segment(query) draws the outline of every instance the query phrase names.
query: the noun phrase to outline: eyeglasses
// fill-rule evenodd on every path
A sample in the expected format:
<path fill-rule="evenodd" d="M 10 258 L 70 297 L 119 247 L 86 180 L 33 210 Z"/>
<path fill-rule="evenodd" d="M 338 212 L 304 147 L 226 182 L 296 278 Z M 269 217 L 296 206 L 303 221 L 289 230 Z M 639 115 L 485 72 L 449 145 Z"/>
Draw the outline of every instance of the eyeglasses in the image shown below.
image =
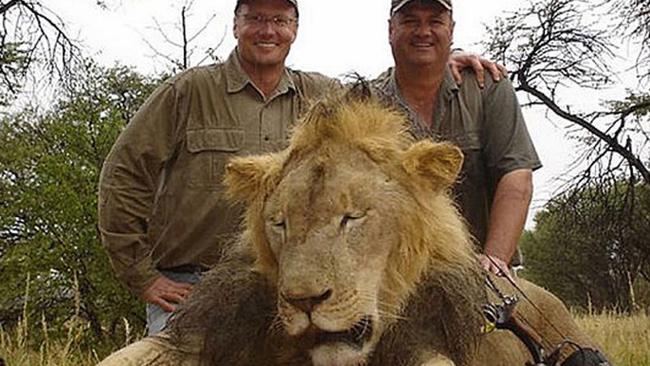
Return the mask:
<path fill-rule="evenodd" d="M 245 14 L 237 16 L 243 19 L 246 24 L 257 27 L 261 27 L 269 23 L 273 28 L 280 29 L 288 28 L 292 24 L 298 19 L 279 15 L 273 16 L 268 16 L 253 14 Z"/>
<path fill-rule="evenodd" d="M 416 18 L 410 17 L 405 17 L 397 19 L 397 24 L 405 28 L 410 29 L 417 29 L 424 26 L 430 29 L 434 29 L 445 26 L 450 25 L 443 18 L 439 17 L 426 20 L 421 20 Z"/>

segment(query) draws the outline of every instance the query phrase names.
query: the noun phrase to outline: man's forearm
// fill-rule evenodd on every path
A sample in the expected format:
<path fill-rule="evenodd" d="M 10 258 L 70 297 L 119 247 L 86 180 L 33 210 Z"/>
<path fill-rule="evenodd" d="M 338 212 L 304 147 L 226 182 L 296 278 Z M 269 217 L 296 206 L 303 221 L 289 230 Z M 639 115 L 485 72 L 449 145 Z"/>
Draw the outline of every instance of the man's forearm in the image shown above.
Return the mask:
<path fill-rule="evenodd" d="M 152 204 L 152 190 L 143 182 L 147 179 L 132 179 L 130 175 L 125 173 L 135 169 L 122 163 L 118 164 L 109 157 L 105 163 L 100 178 L 99 187 L 98 226 L 101 236 L 101 240 L 110 259 L 116 277 L 133 293 L 138 296 L 160 275 L 155 269 L 151 257 L 151 246 L 148 241 L 147 228 L 148 217 Z M 126 157 L 115 161 L 129 161 Z"/>
<path fill-rule="evenodd" d="M 109 231 L 103 228 L 100 223 L 100 230 L 102 238 L 102 242 L 107 251 L 112 267 L 117 279 L 133 294 L 140 297 L 143 293 L 160 275 L 153 264 L 146 245 L 142 244 L 136 239 L 129 240 L 129 235 L 121 234 Z M 124 249 L 125 248 L 140 248 L 136 258 L 128 254 L 135 254 L 134 250 L 129 251 Z M 139 235 L 131 235 L 131 237 L 142 237 Z M 124 243 L 131 243 L 131 246 L 124 245 Z"/>
<path fill-rule="evenodd" d="M 509 264 L 516 250 L 518 241 L 523 230 L 532 196 L 532 170 L 528 169 L 520 169 L 508 173 L 501 178 L 496 188 L 490 212 L 490 219 L 487 238 L 484 250 L 485 254 L 498 257 Z"/>

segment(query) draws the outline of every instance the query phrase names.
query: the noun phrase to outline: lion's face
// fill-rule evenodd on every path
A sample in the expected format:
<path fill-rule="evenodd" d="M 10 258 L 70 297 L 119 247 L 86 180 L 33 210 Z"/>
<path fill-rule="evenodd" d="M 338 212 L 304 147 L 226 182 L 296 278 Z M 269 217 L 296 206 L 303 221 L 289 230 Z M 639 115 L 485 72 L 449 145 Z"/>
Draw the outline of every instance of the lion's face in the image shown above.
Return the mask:
<path fill-rule="evenodd" d="M 278 312 L 284 328 L 290 336 L 309 337 L 313 343 L 312 356 L 316 365 L 345 365 L 362 363 L 380 333 L 380 313 L 390 310 L 382 307 L 382 290 L 389 256 L 399 242 L 399 210 L 391 210 L 396 201 L 409 199 L 405 189 L 383 172 L 378 165 L 361 152 L 340 146 L 334 151 L 316 155 L 300 164 L 286 174 L 266 202 L 264 209 L 265 231 L 269 246 L 277 261 L 278 271 Z M 332 160 L 332 155 L 349 157 L 344 161 Z"/>
<path fill-rule="evenodd" d="M 330 110 L 320 115 L 312 111 L 311 120 L 295 133 L 289 150 L 279 154 L 234 159 L 228 167 L 226 182 L 232 197 L 248 202 L 247 232 L 254 246 L 258 269 L 276 286 L 278 315 L 283 330 L 310 353 L 314 365 L 348 366 L 364 364 L 385 329 L 399 316 L 399 312 L 429 266 L 437 260 L 446 263 L 466 260 L 466 248 L 445 247 L 444 237 L 462 235 L 457 215 L 445 192 L 453 182 L 462 164 L 461 152 L 452 145 L 423 142 L 415 144 L 405 143 L 402 118 L 375 105 L 362 103 L 340 106 L 335 113 Z M 439 231 L 432 234 L 432 226 Z"/>

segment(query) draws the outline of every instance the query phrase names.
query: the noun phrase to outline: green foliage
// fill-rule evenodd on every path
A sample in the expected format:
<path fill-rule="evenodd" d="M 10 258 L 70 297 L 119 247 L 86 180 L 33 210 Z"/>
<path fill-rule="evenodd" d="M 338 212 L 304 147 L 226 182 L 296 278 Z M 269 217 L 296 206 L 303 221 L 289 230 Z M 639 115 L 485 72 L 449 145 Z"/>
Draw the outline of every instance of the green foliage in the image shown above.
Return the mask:
<path fill-rule="evenodd" d="M 548 288 L 571 305 L 580 307 L 611 308 L 615 307 L 626 312 L 643 302 L 634 296 L 634 288 L 642 296 L 645 292 L 639 291 L 648 280 L 648 271 L 650 267 L 650 248 L 647 241 L 650 236 L 650 190 L 647 185 L 635 185 L 619 182 L 609 186 L 591 186 L 562 195 L 549 202 L 543 211 L 535 217 L 536 227 L 534 231 L 525 233 L 520 244 L 525 257 L 525 268 L 523 275 L 537 283 Z"/>
<path fill-rule="evenodd" d="M 41 114 L 29 109 L 0 121 L 0 251 L 0 294 L 0 325 L 13 325 L 22 315 L 23 304 L 27 303 L 27 313 L 31 319 L 40 319 L 43 313 L 51 329 L 65 329 L 65 323 L 77 316 L 91 324 L 87 332 L 98 338 L 110 338 L 117 342 L 116 334 L 124 333 L 119 329 L 124 323 L 123 318 L 136 327 L 143 324 L 142 305 L 122 288 L 114 278 L 106 255 L 101 245 L 96 225 L 97 197 L 97 183 L 102 163 L 118 134 L 158 82 L 138 74 L 129 68 L 118 66 L 107 69 L 88 64 L 83 75 L 74 82 L 72 91 L 64 92 L 54 107 L 47 113 Z M 30 292 L 25 292 L 28 277 Z"/>

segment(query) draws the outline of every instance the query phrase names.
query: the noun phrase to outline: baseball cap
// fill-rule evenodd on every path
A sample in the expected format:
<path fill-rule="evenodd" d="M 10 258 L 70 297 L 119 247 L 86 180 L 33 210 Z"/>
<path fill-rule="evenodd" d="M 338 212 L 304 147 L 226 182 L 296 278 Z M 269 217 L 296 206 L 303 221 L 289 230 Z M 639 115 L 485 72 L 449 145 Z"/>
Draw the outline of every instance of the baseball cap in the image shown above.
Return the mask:
<path fill-rule="evenodd" d="M 391 0 L 391 8 L 390 15 L 392 16 L 402 8 L 408 4 L 414 1 L 424 1 L 422 0 Z M 450 0 L 429 0 L 432 2 L 436 2 L 443 6 L 446 10 L 452 11 L 452 1 Z"/>
<path fill-rule="evenodd" d="M 298 1 L 296 0 L 285 0 L 289 3 L 295 8 L 296 12 L 297 15 L 298 13 Z M 235 8 L 235 13 L 238 10 L 241 4 L 242 3 L 247 0 L 237 0 Z"/>

